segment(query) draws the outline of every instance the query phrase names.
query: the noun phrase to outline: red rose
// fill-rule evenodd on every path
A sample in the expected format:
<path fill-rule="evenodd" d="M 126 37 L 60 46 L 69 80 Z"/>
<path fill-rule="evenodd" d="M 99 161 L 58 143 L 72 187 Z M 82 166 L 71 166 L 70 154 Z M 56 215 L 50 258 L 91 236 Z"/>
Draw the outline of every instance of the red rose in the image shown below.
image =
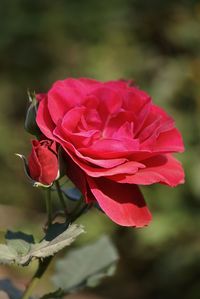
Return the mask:
<path fill-rule="evenodd" d="M 130 87 L 125 81 L 112 81 L 104 83 L 88 79 L 67 79 L 62 81 L 56 81 L 47 94 L 38 95 L 39 105 L 36 120 L 41 131 L 46 137 L 59 143 L 67 153 L 67 175 L 82 192 L 86 201 L 96 200 L 102 209 L 112 220 L 121 225 L 141 227 L 148 224 L 151 219 L 151 215 L 137 185 L 148 185 L 156 183 L 161 183 L 173 186 L 184 182 L 184 173 L 180 163 L 173 157 L 171 153 L 183 151 L 183 143 L 180 133 L 175 127 L 173 119 L 166 114 L 162 109 L 152 103 L 151 98 L 144 92 L 135 87 Z"/>
<path fill-rule="evenodd" d="M 57 178 L 59 169 L 58 165 L 58 161 L 56 151 L 56 143 L 49 140 L 44 140 L 40 141 L 36 140 L 32 140 L 32 150 L 30 155 L 28 159 L 28 164 L 30 177 L 36 181 L 46 185 L 50 185 Z"/>

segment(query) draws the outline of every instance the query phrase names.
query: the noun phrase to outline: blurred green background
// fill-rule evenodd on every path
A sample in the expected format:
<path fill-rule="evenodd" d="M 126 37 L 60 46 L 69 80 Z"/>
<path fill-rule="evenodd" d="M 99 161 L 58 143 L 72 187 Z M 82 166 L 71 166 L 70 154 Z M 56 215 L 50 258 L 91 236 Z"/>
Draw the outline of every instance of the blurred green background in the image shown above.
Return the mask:
<path fill-rule="evenodd" d="M 115 225 L 99 212 L 94 211 L 81 219 L 88 233 L 84 238 L 91 239 L 104 232 L 109 233 L 118 248 L 121 258 L 116 275 L 112 278 L 107 280 L 97 288 L 89 291 L 105 298 L 122 299 L 173 299 L 177 298 L 188 299 L 200 298 L 200 150 L 200 123 L 199 119 L 200 105 L 200 0 L 170 0 L 166 1 L 158 0 L 100 0 L 66 0 L 50 1 L 28 0 L 0 0 L 0 171 L 0 216 L 1 232 L 5 227 L 23 229 L 27 232 L 35 231 L 39 235 L 39 226 L 44 210 L 44 202 L 41 191 L 32 189 L 25 179 L 20 161 L 15 157 L 13 153 L 29 153 L 31 136 L 25 133 L 23 126 L 27 104 L 27 89 L 42 92 L 46 92 L 54 81 L 68 77 L 90 77 L 102 80 L 125 78 L 135 80 L 138 85 L 152 96 L 155 103 L 165 108 L 175 119 L 178 127 L 183 134 L 186 150 L 184 154 L 177 156 L 183 163 L 186 173 L 186 184 L 174 189 L 160 185 L 142 188 L 153 215 L 153 222 L 148 228 L 140 229 L 123 228 Z M 10 274 L 19 283 L 27 280 L 27 269 L 12 269 L 11 273 L 7 267 L 1 267 L 0 278 Z"/>

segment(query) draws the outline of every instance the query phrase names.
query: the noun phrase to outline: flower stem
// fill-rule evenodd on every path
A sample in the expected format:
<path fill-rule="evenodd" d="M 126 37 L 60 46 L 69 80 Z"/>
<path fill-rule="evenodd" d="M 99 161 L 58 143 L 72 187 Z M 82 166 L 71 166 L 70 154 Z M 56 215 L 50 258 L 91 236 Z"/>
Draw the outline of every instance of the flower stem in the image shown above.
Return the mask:
<path fill-rule="evenodd" d="M 37 285 L 43 275 L 47 269 L 53 257 L 51 256 L 49 257 L 42 259 L 44 260 L 39 260 L 39 263 L 38 268 L 35 274 L 31 280 L 21 298 L 22 299 L 30 299 L 33 290 Z M 75 210 L 72 214 L 71 216 L 69 212 L 68 212 L 66 204 L 63 195 L 60 185 L 58 181 L 55 181 L 55 184 L 57 192 L 65 213 L 66 219 L 69 223 L 74 221 L 88 209 L 92 206 L 85 203 L 81 208 L 81 204 Z M 47 229 L 52 223 L 52 215 L 51 194 L 51 190 L 50 187 L 47 191 L 46 196 L 46 205 L 48 217 Z"/>
<path fill-rule="evenodd" d="M 35 274 L 28 285 L 23 295 L 22 294 L 22 299 L 29 299 L 31 294 L 32 294 L 33 289 L 35 288 L 38 283 L 40 279 L 43 275 L 50 263 L 52 259 L 52 257 L 48 257 L 42 260 L 39 260 L 39 263 L 38 268 Z M 47 228 L 51 226 L 52 222 L 52 213 L 51 194 L 51 190 L 49 187 L 46 192 L 46 205 L 47 213 L 48 217 Z"/>
<path fill-rule="evenodd" d="M 59 199 L 64 210 L 66 218 L 68 218 L 69 214 L 65 201 L 63 195 L 60 185 L 59 181 L 57 181 L 59 180 L 55 181 L 55 184 L 57 191 Z"/>
<path fill-rule="evenodd" d="M 92 207 L 92 204 L 88 204 L 80 202 L 76 209 L 73 212 L 70 218 L 70 222 L 72 223 L 73 222 L 78 218 L 85 212 L 88 210 Z"/>
<path fill-rule="evenodd" d="M 52 221 L 52 210 L 51 195 L 51 190 L 49 187 L 46 191 L 46 208 L 48 217 L 47 226 L 49 227 L 51 225 Z"/>
<path fill-rule="evenodd" d="M 39 264 L 39 265 L 37 270 L 35 274 L 27 287 L 21 299 L 29 299 L 31 294 L 32 294 L 33 289 L 35 288 L 38 283 L 40 279 L 41 278 L 48 267 L 52 259 L 52 257 L 48 257 L 41 261 L 40 259 Z"/>
<path fill-rule="evenodd" d="M 29 299 L 31 294 L 32 294 L 32 290 L 34 289 L 37 284 L 39 280 L 39 278 L 35 277 L 33 277 L 24 293 L 22 297 L 22 299 Z"/>

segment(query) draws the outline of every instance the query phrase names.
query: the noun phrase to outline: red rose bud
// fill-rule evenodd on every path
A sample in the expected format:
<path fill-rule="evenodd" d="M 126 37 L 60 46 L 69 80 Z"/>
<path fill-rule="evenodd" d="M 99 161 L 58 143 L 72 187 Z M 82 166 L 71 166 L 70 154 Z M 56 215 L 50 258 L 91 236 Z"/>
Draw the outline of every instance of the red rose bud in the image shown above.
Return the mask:
<path fill-rule="evenodd" d="M 32 140 L 32 150 L 28 160 L 29 171 L 30 177 L 36 181 L 46 185 L 49 185 L 53 183 L 58 176 L 59 172 L 59 166 L 58 162 L 56 146 L 56 142 L 53 142 L 49 140 L 44 140 L 40 141 L 36 140 Z"/>

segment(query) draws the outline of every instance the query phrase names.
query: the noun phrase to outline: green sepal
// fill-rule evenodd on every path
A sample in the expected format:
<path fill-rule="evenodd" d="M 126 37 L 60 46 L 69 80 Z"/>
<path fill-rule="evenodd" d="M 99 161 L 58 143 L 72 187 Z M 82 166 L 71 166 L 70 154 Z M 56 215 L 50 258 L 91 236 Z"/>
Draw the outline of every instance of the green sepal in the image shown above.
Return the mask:
<path fill-rule="evenodd" d="M 32 93 L 28 91 L 28 96 L 30 104 L 30 105 L 27 111 L 26 115 L 25 122 L 24 126 L 26 131 L 31 134 L 36 136 L 40 136 L 41 134 L 41 132 L 36 122 L 36 118 L 38 106 L 38 101 L 37 103 L 36 97 L 34 92 Z"/>

